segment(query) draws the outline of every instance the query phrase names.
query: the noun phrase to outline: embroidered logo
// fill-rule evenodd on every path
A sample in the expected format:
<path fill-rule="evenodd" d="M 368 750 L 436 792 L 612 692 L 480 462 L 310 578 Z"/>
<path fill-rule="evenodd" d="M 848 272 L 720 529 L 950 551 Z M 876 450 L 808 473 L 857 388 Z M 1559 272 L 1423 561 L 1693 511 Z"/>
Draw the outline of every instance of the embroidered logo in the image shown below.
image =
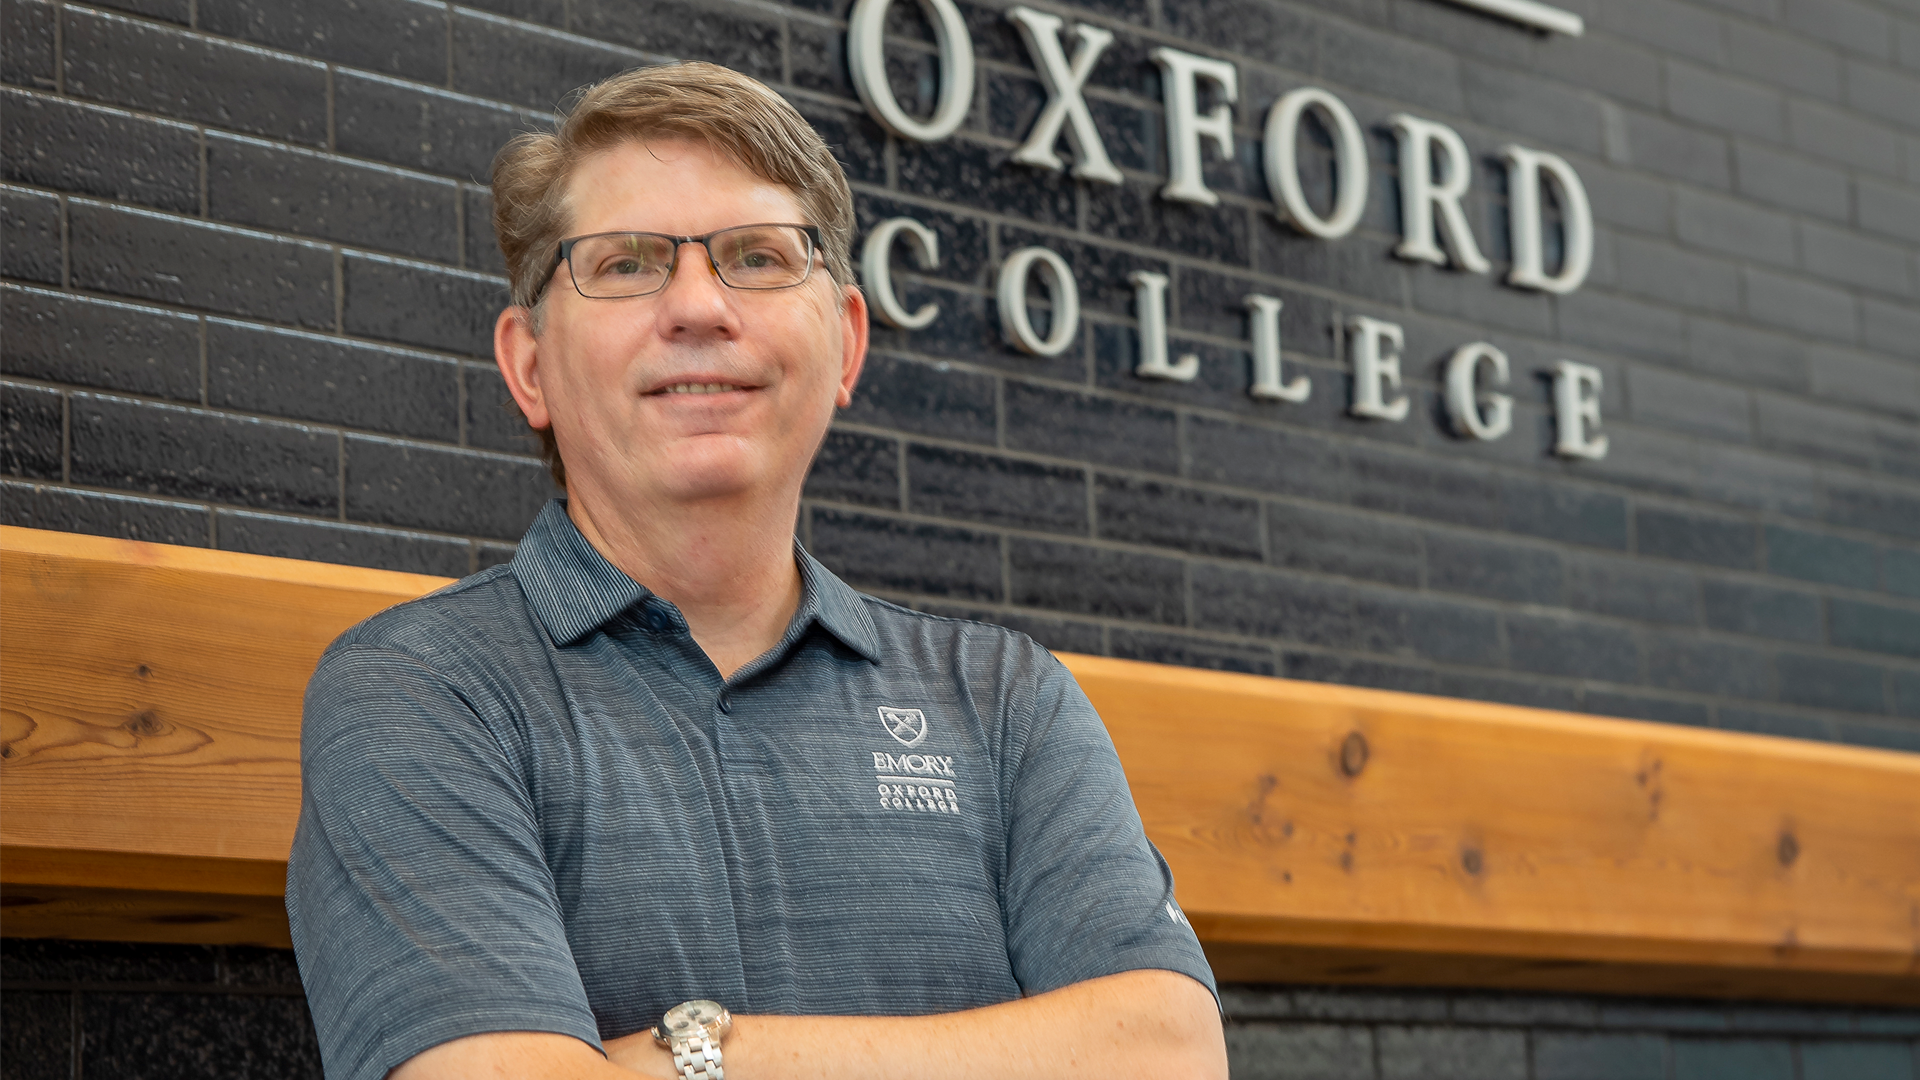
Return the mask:
<path fill-rule="evenodd" d="M 882 723 L 889 734 L 905 747 L 914 747 L 924 741 L 929 730 L 925 714 L 920 709 L 902 709 L 880 706 L 878 712 Z"/>

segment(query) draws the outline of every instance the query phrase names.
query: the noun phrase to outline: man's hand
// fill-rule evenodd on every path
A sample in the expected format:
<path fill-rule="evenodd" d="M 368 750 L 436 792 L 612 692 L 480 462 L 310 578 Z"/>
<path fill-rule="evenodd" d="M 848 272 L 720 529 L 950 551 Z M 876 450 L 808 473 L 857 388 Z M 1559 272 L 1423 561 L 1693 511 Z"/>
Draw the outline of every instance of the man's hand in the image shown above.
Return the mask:
<path fill-rule="evenodd" d="M 1094 979 L 1023 1000 L 955 1013 L 914 1017 L 737 1016 L 722 1052 L 728 1080 L 1014 1080 L 1036 1076 L 1169 1080 L 1226 1080 L 1227 1065 L 1223 1034 L 1214 999 L 1201 984 L 1184 975 L 1160 970 L 1140 970 Z M 645 1031 L 607 1042 L 608 1060 L 573 1037 L 512 1031 L 458 1039 L 424 1052 L 390 1074 L 389 1080 L 628 1080 L 638 1075 L 668 1080 L 676 1075 L 669 1054 Z"/>
<path fill-rule="evenodd" d="M 1227 1064 L 1221 1024 L 1213 997 L 1201 984 L 1182 974 L 1159 970 L 1139 970 L 1091 980 L 1023 1000 L 956 1013 L 916 1017 L 735 1016 L 733 1031 L 722 1049 L 727 1080 L 1005 1080 L 1026 1077 L 1152 1078 L 1158 1080 L 1226 1080 Z M 643 1032 L 607 1043 L 610 1059 L 649 1076 L 674 1076 L 670 1054 Z"/>

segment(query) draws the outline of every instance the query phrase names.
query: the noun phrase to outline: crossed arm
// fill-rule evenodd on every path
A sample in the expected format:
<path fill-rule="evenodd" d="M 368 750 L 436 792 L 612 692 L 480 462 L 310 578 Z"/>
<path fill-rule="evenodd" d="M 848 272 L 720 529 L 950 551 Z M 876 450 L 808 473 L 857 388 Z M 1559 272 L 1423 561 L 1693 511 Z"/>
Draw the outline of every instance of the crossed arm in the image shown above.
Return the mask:
<path fill-rule="evenodd" d="M 1179 1080 L 1225 1080 L 1227 1063 L 1220 1019 L 1212 995 L 1191 977 L 1163 970 L 1139 970 L 1093 979 L 1021 1000 L 955 1013 L 916 1017 L 738 1016 L 723 1051 L 728 1080 L 960 1080 L 1043 1077 Z M 422 1052 L 389 1074 L 389 1080 L 628 1080 L 636 1076 L 675 1077 L 670 1056 L 645 1031 L 608 1042 L 606 1059 L 585 1043 L 565 1035 L 531 1032 L 501 1032 L 457 1039 Z"/>

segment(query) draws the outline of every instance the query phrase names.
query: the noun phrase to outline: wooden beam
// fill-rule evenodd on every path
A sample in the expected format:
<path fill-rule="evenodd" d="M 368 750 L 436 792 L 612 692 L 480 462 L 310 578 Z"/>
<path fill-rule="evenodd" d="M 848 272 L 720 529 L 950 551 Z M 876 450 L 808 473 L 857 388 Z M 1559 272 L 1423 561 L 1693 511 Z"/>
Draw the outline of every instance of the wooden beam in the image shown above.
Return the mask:
<path fill-rule="evenodd" d="M 1112 731 L 1149 833 L 1173 866 L 1184 906 L 1224 977 L 1442 984 L 1920 1003 L 1920 755 L 1086 657 L 1065 658 Z"/>
<path fill-rule="evenodd" d="M 1064 656 L 1112 730 L 1149 832 L 1174 867 L 1183 904 L 1222 978 L 1716 995 L 1920 1004 L 1920 756 L 1079 656 Z M 444 579 L 0 527 L 0 890 L 7 935 L 286 944 L 279 894 L 298 803 L 297 741 L 300 691 L 325 644 L 351 624 Z"/>
<path fill-rule="evenodd" d="M 303 686 L 326 645 L 344 629 L 389 606 L 444 584 L 445 579 L 8 527 L 0 530 L 0 619 L 7 628 L 0 658 L 0 842 L 12 847 L 285 862 L 298 804 L 298 737 Z"/>
<path fill-rule="evenodd" d="M 6 936 L 200 944 L 239 944 L 292 947 L 284 906 L 285 860 L 218 859 L 119 851 L 80 850 L 9 845 L 0 847 L 0 922 Z"/>

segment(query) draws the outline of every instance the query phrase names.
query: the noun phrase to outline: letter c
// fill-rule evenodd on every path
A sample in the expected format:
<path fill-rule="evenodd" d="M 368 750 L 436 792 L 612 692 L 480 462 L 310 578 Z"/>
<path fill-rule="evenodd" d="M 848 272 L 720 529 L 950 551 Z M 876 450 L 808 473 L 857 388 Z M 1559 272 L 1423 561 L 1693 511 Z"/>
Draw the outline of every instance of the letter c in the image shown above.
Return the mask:
<path fill-rule="evenodd" d="M 931 269 L 938 261 L 938 236 L 920 221 L 905 217 L 896 217 L 882 222 L 869 234 L 862 250 L 861 275 L 872 298 L 874 312 L 884 323 L 906 330 L 920 329 L 932 323 L 938 315 L 939 307 L 931 302 L 923 304 L 916 312 L 907 313 L 893 290 L 890 268 L 891 249 L 897 237 L 903 233 L 913 242 L 921 269 Z"/>

